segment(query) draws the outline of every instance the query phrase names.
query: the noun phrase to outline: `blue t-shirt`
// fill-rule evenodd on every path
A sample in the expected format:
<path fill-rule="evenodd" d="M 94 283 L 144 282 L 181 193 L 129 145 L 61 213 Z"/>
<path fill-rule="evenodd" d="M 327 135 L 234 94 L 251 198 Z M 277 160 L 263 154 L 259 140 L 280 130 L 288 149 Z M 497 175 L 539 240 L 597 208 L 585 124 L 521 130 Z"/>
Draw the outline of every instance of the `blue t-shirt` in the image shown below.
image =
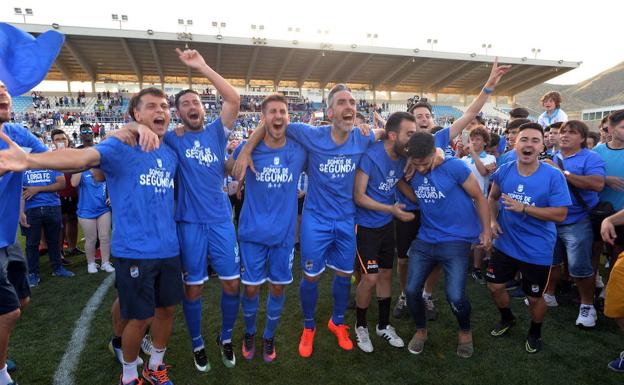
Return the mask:
<path fill-rule="evenodd" d="M 110 138 L 94 147 L 102 155 L 99 167 L 105 174 L 113 212 L 112 252 L 115 257 L 134 259 L 158 259 L 179 256 L 179 246 L 174 216 L 174 177 L 178 167 L 178 160 L 174 151 L 164 143 L 157 150 L 147 153 L 142 151 L 139 146 L 131 147 L 114 138 Z"/>
<path fill-rule="evenodd" d="M 63 175 L 61 172 L 47 169 L 33 169 L 31 170 L 25 170 L 23 177 L 23 188 L 34 187 L 48 186 L 56 183 L 56 178 Z M 39 192 L 27 200 L 26 199 L 24 209 L 26 210 L 38 207 L 53 206 L 60 206 L 60 200 L 58 192 Z"/>
<path fill-rule="evenodd" d="M 476 243 L 482 230 L 482 226 L 472 199 L 464 189 L 462 185 L 467 180 L 471 173 L 470 169 L 459 158 L 447 157 L 443 163 L 424 175 L 417 172 L 410 182 L 412 188 L 417 198 L 421 212 L 421 225 L 417 238 L 426 242 L 433 243 L 455 241 L 462 241 Z"/>
<path fill-rule="evenodd" d="M 252 242 L 268 246 L 276 246 L 293 247 L 295 240 L 295 229 L 298 205 L 297 196 L 298 179 L 304 167 L 307 155 L 303 147 L 293 139 L 288 139 L 283 147 L 276 149 L 268 147 L 263 140 L 253 151 L 252 158 L 257 171 L 255 175 L 249 168 L 246 175 L 245 196 L 239 222 L 238 231 L 239 241 Z M 237 158 L 245 143 L 241 143 L 232 155 Z"/>
<path fill-rule="evenodd" d="M 511 149 L 511 150 L 499 156 L 497 163 L 498 165 L 502 165 L 517 160 L 517 156 L 516 151 L 515 149 Z"/>
<path fill-rule="evenodd" d="M 361 158 L 358 167 L 361 171 L 369 177 L 366 189 L 366 195 L 377 202 L 389 205 L 393 205 L 395 201 L 396 184 L 403 177 L 406 160 L 404 157 L 399 156 L 397 160 L 392 160 L 385 150 L 383 142 L 377 142 L 370 147 Z M 368 209 L 356 206 L 356 224 L 370 228 L 378 228 L 385 225 L 390 222 L 393 218 L 392 214 Z"/>
<path fill-rule="evenodd" d="M 434 134 L 435 146 L 444 150 L 446 156 L 455 156 L 455 152 L 452 148 L 452 142 L 450 136 L 450 127 L 446 127 L 438 131 Z"/>
<path fill-rule="evenodd" d="M 8 172 L 0 176 L 0 219 L 0 248 L 6 247 L 14 243 L 16 239 L 16 232 L 18 223 L 23 176 L 23 172 Z M 27 153 L 40 153 L 48 150 L 46 146 L 23 126 L 17 124 L 3 123 L 3 132 Z M 0 150 L 8 149 L 8 145 L 3 141 L 0 140 Z"/>
<path fill-rule="evenodd" d="M 595 175 L 605 177 L 605 161 L 596 153 L 587 149 L 582 149 L 571 157 L 564 158 L 559 151 L 553 160 L 554 164 L 559 164 L 557 158 L 562 159 L 565 170 L 573 174 L 584 176 Z M 570 196 L 572 201 L 572 205 L 568 207 L 568 213 L 566 219 L 560 224 L 571 224 L 576 223 L 589 216 L 591 208 L 595 207 L 599 201 L 599 192 L 577 188 L 577 190 L 589 209 L 584 209 L 582 205 L 575 198 L 570 190 Z"/>
<path fill-rule="evenodd" d="M 605 171 L 607 176 L 613 176 L 621 178 L 624 178 L 624 149 L 612 149 L 606 144 L 601 144 L 592 149 L 597 153 L 598 153 L 605 162 Z M 616 211 L 618 211 L 624 208 L 624 192 L 615 190 L 605 184 L 603 191 L 599 195 L 600 201 L 607 201 L 611 203 Z"/>
<path fill-rule="evenodd" d="M 91 169 L 82 173 L 78 188 L 79 196 L 77 211 L 77 216 L 81 218 L 91 219 L 97 218 L 110 211 L 110 207 L 106 203 L 107 195 L 106 182 L 99 182 L 94 179 Z"/>
<path fill-rule="evenodd" d="M 167 133 L 164 138 L 164 142 L 170 146 L 176 153 L 180 162 L 180 166 L 177 178 L 177 202 L 175 220 L 189 223 L 212 224 L 231 220 L 231 204 L 227 195 L 223 190 L 224 172 L 224 165 L 228 133 L 219 119 L 207 125 L 201 130 L 196 132 L 188 131 L 181 136 L 177 136 L 173 131 Z"/>
<path fill-rule="evenodd" d="M 497 150 L 498 154 L 503 154 L 505 151 L 507 143 L 507 140 L 505 136 L 500 136 L 499 144 Z"/>
<path fill-rule="evenodd" d="M 359 129 L 355 128 L 351 131 L 346 142 L 340 145 L 335 144 L 331 136 L 331 126 L 320 126 L 316 127 L 301 123 L 290 123 L 287 129 L 287 136 L 296 140 L 308 151 L 308 169 L 309 185 L 303 210 L 309 210 L 320 216 L 334 220 L 343 220 L 353 218 L 355 214 L 355 206 L 353 200 L 353 191 L 355 171 L 361 156 L 371 144 L 375 142 L 375 135 L 372 131 L 368 137 L 362 135 Z"/>
<path fill-rule="evenodd" d="M 493 242 L 494 247 L 513 258 L 534 264 L 548 266 L 552 264 L 554 250 L 556 239 L 556 227 L 554 222 L 541 220 L 529 215 L 513 212 L 505 209 L 501 197 L 498 219 L 502 232 Z M 501 192 L 525 204 L 537 207 L 563 207 L 572 204 L 564 176 L 559 170 L 547 164 L 541 162 L 539 167 L 531 176 L 521 176 L 517 170 L 517 161 L 512 161 L 499 167 L 490 179 L 498 185 Z"/>

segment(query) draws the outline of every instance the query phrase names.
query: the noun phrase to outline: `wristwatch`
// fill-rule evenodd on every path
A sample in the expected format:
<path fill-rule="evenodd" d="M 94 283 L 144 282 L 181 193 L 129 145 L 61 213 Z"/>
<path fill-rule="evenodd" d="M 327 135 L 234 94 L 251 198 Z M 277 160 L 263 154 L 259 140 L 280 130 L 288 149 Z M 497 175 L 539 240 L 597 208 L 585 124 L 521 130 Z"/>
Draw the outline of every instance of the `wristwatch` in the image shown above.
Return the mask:
<path fill-rule="evenodd" d="M 571 174 L 568 170 L 564 170 L 563 173 L 565 177 L 567 177 Z"/>

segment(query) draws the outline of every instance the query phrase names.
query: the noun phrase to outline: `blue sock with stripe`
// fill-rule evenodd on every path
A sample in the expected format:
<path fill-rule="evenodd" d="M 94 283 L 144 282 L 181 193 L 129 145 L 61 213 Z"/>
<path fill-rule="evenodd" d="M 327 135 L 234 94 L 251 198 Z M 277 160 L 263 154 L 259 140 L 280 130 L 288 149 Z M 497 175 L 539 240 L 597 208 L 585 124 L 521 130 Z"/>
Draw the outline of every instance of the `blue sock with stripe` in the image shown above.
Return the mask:
<path fill-rule="evenodd" d="M 239 311 L 239 305 L 240 299 L 238 294 L 232 295 L 225 293 L 227 292 L 222 291 L 221 302 L 222 321 L 221 334 L 221 343 L 226 343 L 231 342 L 232 338 L 232 333 Z"/>
<path fill-rule="evenodd" d="M 251 334 L 256 334 L 256 323 L 257 313 L 259 305 L 259 294 L 252 298 L 248 298 L 244 293 L 242 296 L 242 307 L 245 325 L 246 333 Z"/>
<path fill-rule="evenodd" d="M 279 296 L 273 296 L 270 292 L 267 302 L 267 316 L 263 338 L 268 339 L 273 338 L 280 319 L 284 305 L 285 299 L 285 295 L 283 294 Z"/>
<path fill-rule="evenodd" d="M 183 311 L 189 334 L 191 338 L 193 351 L 199 350 L 204 346 L 204 342 L 201 333 L 202 309 L 202 299 L 201 297 L 193 301 L 190 301 L 185 298 L 183 300 Z"/>
<path fill-rule="evenodd" d="M 340 276 L 336 275 L 333 280 L 332 291 L 334 301 L 333 308 L 332 319 L 335 325 L 340 325 L 344 323 L 344 316 L 348 303 L 350 291 L 351 281 L 350 277 Z"/>
<path fill-rule="evenodd" d="M 300 299 L 303 313 L 304 317 L 304 328 L 315 329 L 315 310 L 318 298 L 318 281 L 311 282 L 303 278 L 300 285 Z"/>

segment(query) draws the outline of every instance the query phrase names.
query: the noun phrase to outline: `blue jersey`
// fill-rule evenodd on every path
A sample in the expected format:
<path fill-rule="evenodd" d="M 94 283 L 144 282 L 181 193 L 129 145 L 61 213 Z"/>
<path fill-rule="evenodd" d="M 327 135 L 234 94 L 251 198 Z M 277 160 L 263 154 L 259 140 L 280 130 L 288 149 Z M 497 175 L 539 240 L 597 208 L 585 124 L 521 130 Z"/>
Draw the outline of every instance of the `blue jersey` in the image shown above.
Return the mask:
<path fill-rule="evenodd" d="M 94 179 L 91 169 L 82 173 L 78 188 L 79 196 L 77 211 L 77 216 L 81 218 L 90 219 L 98 218 L 100 216 L 110 211 L 110 207 L 106 203 L 107 195 L 106 182 L 99 182 Z"/>
<path fill-rule="evenodd" d="M 391 159 L 385 150 L 383 142 L 377 142 L 369 148 L 359 161 L 358 169 L 369 177 L 365 194 L 377 202 L 389 205 L 393 205 L 395 200 L 396 184 L 403 177 L 406 160 L 400 156 L 395 160 Z M 393 218 L 392 214 L 363 208 L 358 206 L 356 209 L 356 224 L 371 228 L 378 228 L 390 222 Z"/>
<path fill-rule="evenodd" d="M 114 256 L 132 259 L 158 259 L 179 256 L 179 247 L 174 216 L 174 178 L 178 165 L 178 160 L 174 151 L 164 143 L 157 150 L 147 153 L 142 151 L 139 146 L 131 147 L 114 138 L 110 138 L 94 147 L 101 154 L 100 169 L 105 173 L 113 212 L 112 252 Z"/>
<path fill-rule="evenodd" d="M 0 219 L 0 248 L 7 247 L 15 242 L 18 222 L 23 176 L 23 172 L 8 172 L 0 176 Z M 4 123 L 2 126 L 3 132 L 27 153 L 40 153 L 49 150 L 35 136 L 22 126 L 17 124 Z M 8 149 L 8 145 L 3 141 L 0 140 L 0 150 Z"/>
<path fill-rule="evenodd" d="M 164 138 L 164 142 L 174 149 L 180 161 L 180 166 L 177 178 L 178 187 L 175 220 L 184 222 L 204 224 L 212 224 L 231 220 L 231 204 L 227 195 L 223 190 L 224 172 L 224 165 L 228 133 L 219 119 L 209 124 L 202 130 L 194 132 L 189 130 L 181 136 L 177 136 L 173 131 L 167 133 Z"/>
<path fill-rule="evenodd" d="M 515 149 L 513 149 L 509 151 L 500 155 L 498 159 L 497 160 L 497 164 L 500 165 L 511 162 L 517 160 L 517 154 Z"/>
<path fill-rule="evenodd" d="M 434 134 L 435 146 L 444 150 L 446 156 L 455 156 L 455 152 L 452 148 L 452 142 L 450 136 L 450 127 L 446 127 L 438 131 Z"/>
<path fill-rule="evenodd" d="M 34 169 L 30 170 L 25 170 L 23 177 L 23 188 L 32 187 L 39 187 L 48 186 L 56 183 L 56 178 L 63 175 L 61 172 L 47 169 Z M 60 199 L 57 191 L 53 192 L 40 192 L 36 194 L 29 199 L 25 201 L 25 205 L 24 209 L 27 210 L 32 208 L 48 206 L 60 206 Z"/>
<path fill-rule="evenodd" d="M 501 197 L 498 219 L 502 232 L 492 243 L 496 248 L 513 258 L 534 264 L 546 266 L 552 264 L 553 255 L 556 239 L 556 226 L 554 222 L 541 220 L 532 216 L 505 210 Z M 501 192 L 522 203 L 537 207 L 563 207 L 571 204 L 568 188 L 563 174 L 555 168 L 547 164 L 541 162 L 539 167 L 531 176 L 521 176 L 517 170 L 517 161 L 512 161 L 499 167 L 490 179 L 497 184 Z"/>
<path fill-rule="evenodd" d="M 421 225 L 417 238 L 423 241 L 432 243 L 454 241 L 464 241 L 474 243 L 478 242 L 478 237 L 482 230 L 482 226 L 472 199 L 464 189 L 462 185 L 470 177 L 471 172 L 464 162 L 457 158 L 447 157 L 444 162 L 426 174 L 416 173 L 410 182 L 412 188 L 417 198 L 421 212 Z"/>
<path fill-rule="evenodd" d="M 354 219 L 355 207 L 353 200 L 353 187 L 356 167 L 362 155 L 370 145 L 375 142 L 375 135 L 372 131 L 368 137 L 362 135 L 359 129 L 355 128 L 350 132 L 347 141 L 339 146 L 331 138 L 331 126 L 321 126 L 317 127 L 299 123 L 290 123 L 287 129 L 287 136 L 296 140 L 304 146 L 308 152 L 308 169 L 309 185 L 303 210 L 309 210 L 322 217 L 334 220 Z"/>
<path fill-rule="evenodd" d="M 563 160 L 563 165 L 566 170 L 575 175 L 588 176 L 592 175 L 605 177 L 605 161 L 596 153 L 587 149 L 582 149 L 574 155 L 567 157 L 563 157 L 559 151 L 552 161 L 559 165 L 559 159 Z M 568 213 L 566 219 L 560 224 L 571 224 L 576 223 L 589 216 L 590 210 L 597 205 L 599 201 L 598 192 L 590 190 L 580 189 L 576 188 L 588 209 L 583 208 L 582 204 L 577 201 L 576 197 L 570 192 L 572 203 L 568 208 Z"/>
<path fill-rule="evenodd" d="M 293 247 L 295 240 L 295 226 L 297 218 L 297 191 L 298 179 L 303 169 L 308 154 L 301 145 L 292 139 L 288 139 L 283 147 L 276 149 L 268 147 L 264 142 L 260 143 L 252 153 L 252 157 L 257 173 L 247 170 L 245 192 L 245 196 L 239 222 L 238 231 L 240 241 L 257 243 L 268 246 L 282 246 Z M 240 144 L 233 155 L 235 160 L 244 144 Z"/>
<path fill-rule="evenodd" d="M 608 144 L 601 144 L 592 149 L 597 153 L 598 153 L 605 162 L 605 172 L 607 176 L 613 176 L 621 178 L 624 178 L 624 149 L 613 149 L 608 146 Z M 611 203 L 616 211 L 618 211 L 624 208 L 624 192 L 615 190 L 605 184 L 603 191 L 599 195 L 601 201 L 607 201 Z"/>

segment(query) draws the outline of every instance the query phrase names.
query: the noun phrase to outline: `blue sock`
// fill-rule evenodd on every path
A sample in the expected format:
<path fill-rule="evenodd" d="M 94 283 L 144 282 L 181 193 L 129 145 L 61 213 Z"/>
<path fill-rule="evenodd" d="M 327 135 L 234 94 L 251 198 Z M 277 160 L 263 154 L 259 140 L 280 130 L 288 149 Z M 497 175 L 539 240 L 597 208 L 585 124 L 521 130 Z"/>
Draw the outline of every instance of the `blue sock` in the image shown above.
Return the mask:
<path fill-rule="evenodd" d="M 232 337 L 232 333 L 234 326 L 236 320 L 238 316 L 240 299 L 238 294 L 234 295 L 227 294 L 226 292 L 222 291 L 221 302 L 222 321 L 221 334 L 221 342 L 226 343 L 231 342 Z"/>
<path fill-rule="evenodd" d="M 202 300 L 201 297 L 196 300 L 190 301 L 185 298 L 183 300 L 183 310 L 189 334 L 191 338 L 193 351 L 198 350 L 204 346 L 204 342 L 201 333 L 202 309 Z"/>
<path fill-rule="evenodd" d="M 339 325 L 344 324 L 344 316 L 348 304 L 351 282 L 350 277 L 345 277 L 336 275 L 333 282 L 332 289 L 333 298 L 334 300 L 332 318 L 334 324 Z"/>
<path fill-rule="evenodd" d="M 267 318 L 263 338 L 266 339 L 270 339 L 274 337 L 275 331 L 278 325 L 284 305 L 285 299 L 285 294 L 276 297 L 269 293 L 267 304 Z"/>
<path fill-rule="evenodd" d="M 246 333 L 251 334 L 256 334 L 256 323 L 257 313 L 259 305 L 259 294 L 252 298 L 248 298 L 244 293 L 242 296 L 242 306 L 246 331 Z"/>
<path fill-rule="evenodd" d="M 303 313 L 304 317 L 304 328 L 315 329 L 315 309 L 318 297 L 318 281 L 311 282 L 303 278 L 300 285 L 300 299 Z"/>

